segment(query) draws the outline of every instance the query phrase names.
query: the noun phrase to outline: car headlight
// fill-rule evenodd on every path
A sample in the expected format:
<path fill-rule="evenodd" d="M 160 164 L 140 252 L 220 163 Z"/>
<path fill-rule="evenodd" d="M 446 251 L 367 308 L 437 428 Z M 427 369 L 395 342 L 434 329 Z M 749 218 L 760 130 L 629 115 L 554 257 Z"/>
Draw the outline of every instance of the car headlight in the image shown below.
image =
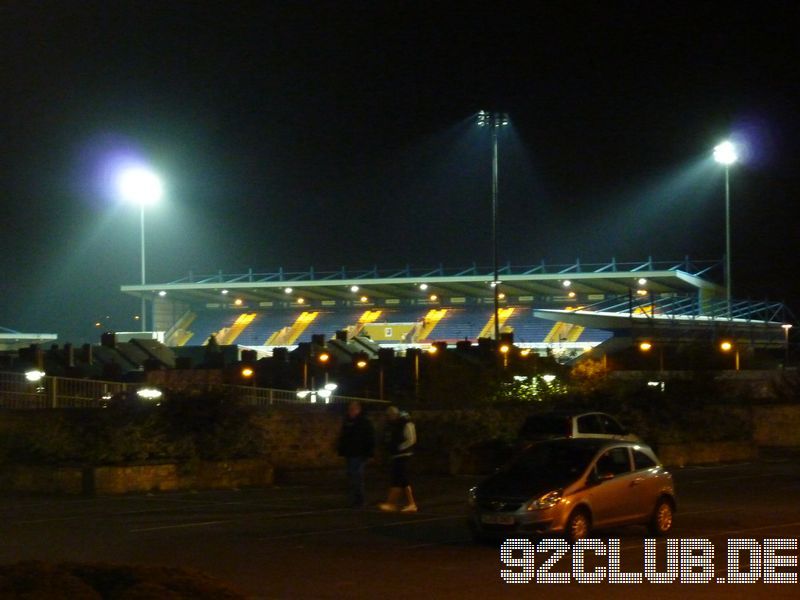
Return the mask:
<path fill-rule="evenodd" d="M 556 490 L 547 493 L 532 501 L 528 506 L 528 510 L 539 510 L 548 509 L 558 504 L 562 497 L 562 490 Z"/>
<path fill-rule="evenodd" d="M 468 502 L 470 506 L 475 506 L 476 502 L 477 494 L 477 487 L 473 487 L 468 490 Z"/>

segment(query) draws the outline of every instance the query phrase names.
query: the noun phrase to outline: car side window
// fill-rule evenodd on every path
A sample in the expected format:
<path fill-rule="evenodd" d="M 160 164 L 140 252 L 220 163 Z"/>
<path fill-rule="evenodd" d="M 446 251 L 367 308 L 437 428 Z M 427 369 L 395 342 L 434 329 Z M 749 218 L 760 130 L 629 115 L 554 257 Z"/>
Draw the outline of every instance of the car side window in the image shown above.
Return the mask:
<path fill-rule="evenodd" d="M 596 414 L 590 414 L 588 415 L 581 416 L 577 418 L 578 432 L 582 434 L 602 434 L 603 432 L 602 423 Z"/>
<path fill-rule="evenodd" d="M 598 475 L 603 475 L 608 474 L 619 475 L 630 472 L 630 462 L 627 448 L 623 447 L 621 448 L 613 448 L 609 450 L 600 457 L 596 464 L 596 471 Z"/>
<path fill-rule="evenodd" d="M 635 470 L 639 470 L 648 469 L 657 466 L 657 463 L 653 459 L 643 452 L 639 450 L 633 450 L 634 466 Z"/>
<path fill-rule="evenodd" d="M 624 429 L 616 420 L 606 414 L 600 417 L 602 421 L 605 433 L 613 435 L 624 435 L 627 433 Z"/>

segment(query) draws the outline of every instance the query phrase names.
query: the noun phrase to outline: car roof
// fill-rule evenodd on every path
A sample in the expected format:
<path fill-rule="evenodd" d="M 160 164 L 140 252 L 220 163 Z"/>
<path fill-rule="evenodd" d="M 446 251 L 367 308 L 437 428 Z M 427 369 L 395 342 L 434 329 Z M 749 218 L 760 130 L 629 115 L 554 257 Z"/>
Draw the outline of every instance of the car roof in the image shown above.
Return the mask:
<path fill-rule="evenodd" d="M 600 414 L 608 416 L 612 416 L 607 413 L 600 411 L 572 410 L 559 409 L 557 410 L 548 411 L 530 415 L 526 418 L 531 419 L 542 417 L 562 417 L 569 418 L 593 414 Z"/>
<path fill-rule="evenodd" d="M 607 447 L 615 447 L 619 446 L 630 447 L 639 447 L 650 448 L 646 443 L 638 442 L 616 440 L 605 438 L 555 438 L 535 443 L 536 446 L 547 445 L 555 445 L 572 446 L 591 449 L 599 451 Z"/>

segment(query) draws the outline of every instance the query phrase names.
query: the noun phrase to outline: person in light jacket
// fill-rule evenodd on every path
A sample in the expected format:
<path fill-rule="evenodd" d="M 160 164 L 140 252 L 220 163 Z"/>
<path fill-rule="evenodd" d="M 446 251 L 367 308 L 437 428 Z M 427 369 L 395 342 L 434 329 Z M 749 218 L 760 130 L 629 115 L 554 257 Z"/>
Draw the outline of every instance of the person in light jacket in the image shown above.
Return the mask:
<path fill-rule="evenodd" d="M 386 502 L 380 504 L 379 509 L 386 511 L 417 512 L 418 508 L 414 498 L 408 474 L 408 464 L 412 456 L 417 440 L 415 427 L 408 414 L 400 411 L 396 406 L 390 406 L 387 410 L 387 450 L 390 466 L 390 486 Z M 400 503 L 405 497 L 405 505 L 401 507 Z"/>

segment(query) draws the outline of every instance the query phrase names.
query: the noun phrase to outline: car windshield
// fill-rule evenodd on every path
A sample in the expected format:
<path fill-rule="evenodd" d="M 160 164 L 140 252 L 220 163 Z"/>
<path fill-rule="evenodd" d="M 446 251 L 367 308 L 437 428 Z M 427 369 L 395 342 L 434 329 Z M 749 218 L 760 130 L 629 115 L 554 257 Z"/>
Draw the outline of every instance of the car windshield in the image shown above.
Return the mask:
<path fill-rule="evenodd" d="M 585 470 L 596 453 L 597 448 L 593 446 L 572 444 L 555 444 L 545 443 L 531 448 L 521 455 L 506 468 L 507 475 L 524 480 L 550 480 L 554 485 L 565 484 L 573 480 Z"/>
<path fill-rule="evenodd" d="M 563 415 L 539 415 L 526 418 L 519 436 L 523 438 L 533 438 L 541 436 L 557 436 L 559 437 L 569 435 L 569 418 Z"/>

